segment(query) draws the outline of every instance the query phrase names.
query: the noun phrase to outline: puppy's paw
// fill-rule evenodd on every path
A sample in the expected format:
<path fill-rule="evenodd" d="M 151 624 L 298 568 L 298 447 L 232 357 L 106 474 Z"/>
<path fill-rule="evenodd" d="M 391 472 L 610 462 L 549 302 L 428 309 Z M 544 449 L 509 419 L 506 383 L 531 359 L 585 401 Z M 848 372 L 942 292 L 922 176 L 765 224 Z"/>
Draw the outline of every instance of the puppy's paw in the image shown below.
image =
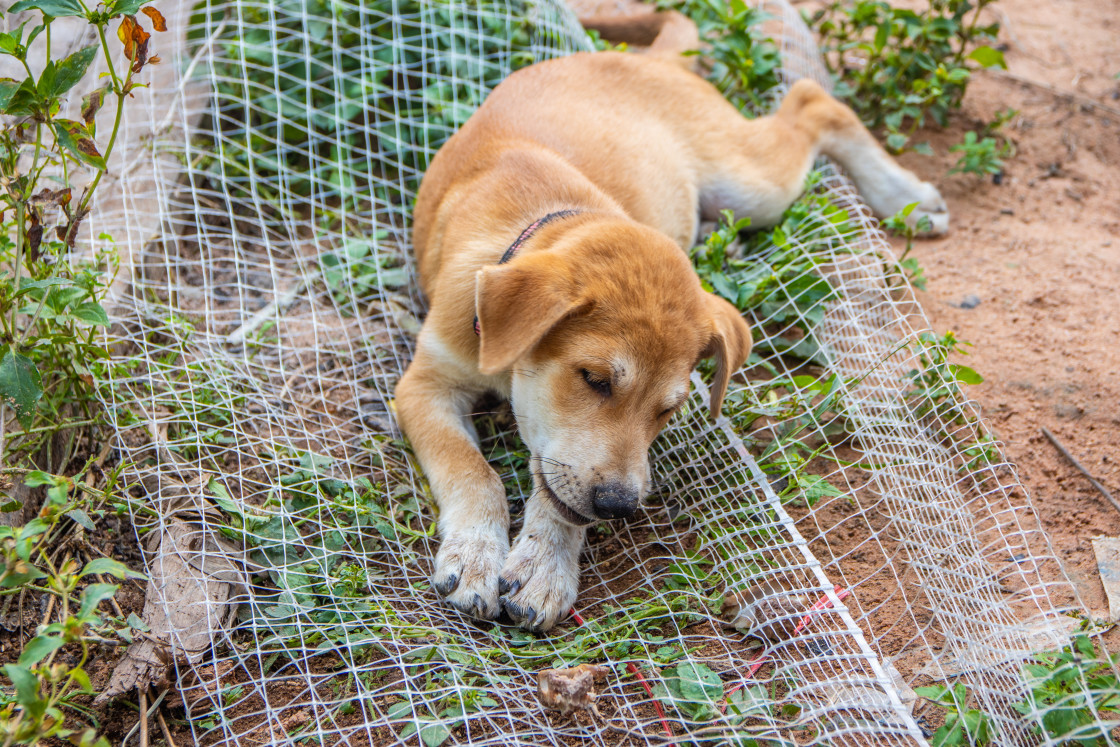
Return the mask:
<path fill-rule="evenodd" d="M 466 614 L 479 619 L 494 619 L 500 613 L 498 582 L 499 573 L 509 551 L 508 538 L 503 531 L 494 533 L 472 532 L 451 534 L 442 541 L 435 562 L 435 571 L 432 577 L 432 587 L 450 604 Z"/>
<path fill-rule="evenodd" d="M 915 202 L 916 206 L 906 219 L 906 224 L 917 228 L 922 217 L 929 218 L 929 225 L 917 233 L 922 236 L 938 236 L 946 234 L 949 229 L 949 214 L 947 204 L 936 187 L 928 182 L 924 182 L 911 172 L 892 163 L 873 180 L 859 184 L 862 193 L 874 213 L 881 219 L 889 218 Z"/>
<path fill-rule="evenodd" d="M 566 616 L 577 598 L 579 580 L 578 542 L 574 553 L 565 531 L 562 537 L 548 537 L 548 533 L 536 533 L 520 536 L 501 571 L 500 580 L 501 602 L 508 616 L 522 628 L 535 632 L 547 632 Z"/>
<path fill-rule="evenodd" d="M 907 224 L 919 229 L 917 236 L 943 236 L 949 231 L 949 214 L 947 204 L 936 187 L 926 182 L 920 182 L 912 197 L 918 198 L 907 201 L 903 207 L 915 202 L 919 203 L 906 219 Z M 923 217 L 928 218 L 928 226 L 921 227 Z"/>

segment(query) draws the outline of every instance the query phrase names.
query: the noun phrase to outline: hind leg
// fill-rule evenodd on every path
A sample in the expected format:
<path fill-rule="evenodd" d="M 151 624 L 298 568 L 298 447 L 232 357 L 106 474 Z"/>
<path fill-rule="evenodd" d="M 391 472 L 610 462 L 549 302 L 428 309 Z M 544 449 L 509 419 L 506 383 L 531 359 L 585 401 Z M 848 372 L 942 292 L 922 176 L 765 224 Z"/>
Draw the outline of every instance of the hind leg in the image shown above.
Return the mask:
<path fill-rule="evenodd" d="M 823 154 L 836 160 L 851 177 L 876 216 L 886 219 L 913 202 L 918 204 L 907 220 L 914 225 L 924 216 L 930 219 L 929 234 L 938 235 L 948 231 L 949 215 L 945 203 L 937 189 L 898 164 L 877 142 L 851 109 L 807 79 L 794 83 L 775 115 L 754 120 L 742 120 L 742 125 L 730 129 L 719 148 L 706 160 L 712 165 L 701 187 L 701 212 L 708 220 L 724 209 L 733 209 L 738 217 L 750 217 L 754 226 L 772 226 L 800 193 L 805 179 L 816 157 Z"/>

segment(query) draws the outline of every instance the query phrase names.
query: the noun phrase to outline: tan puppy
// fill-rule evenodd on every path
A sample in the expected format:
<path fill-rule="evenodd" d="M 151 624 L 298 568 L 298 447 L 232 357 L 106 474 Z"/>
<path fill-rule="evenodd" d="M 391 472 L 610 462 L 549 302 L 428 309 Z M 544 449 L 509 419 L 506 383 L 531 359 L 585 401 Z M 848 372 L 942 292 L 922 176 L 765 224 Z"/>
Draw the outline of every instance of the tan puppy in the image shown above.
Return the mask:
<path fill-rule="evenodd" d="M 852 112 L 810 81 L 796 83 L 774 116 L 748 121 L 708 83 L 669 61 L 617 53 L 579 54 L 525 68 L 504 81 L 434 159 L 420 189 L 414 216 L 414 242 L 424 291 L 432 304 L 413 361 L 396 389 L 396 411 L 438 500 L 441 543 L 432 584 L 452 605 L 477 618 L 495 618 L 502 608 L 526 629 L 549 630 L 567 613 L 578 593 L 579 555 L 587 523 L 631 515 L 649 488 L 648 446 L 688 395 L 690 372 L 703 357 L 716 359 L 710 413 L 718 414 L 730 375 L 744 363 L 751 346 L 751 332 L 733 305 L 703 291 L 685 251 L 696 241 L 699 222 L 729 208 L 758 227 L 773 225 L 799 194 L 815 157 L 826 153 L 846 168 L 877 215 L 888 216 L 910 203 L 920 203 L 911 220 L 927 214 L 937 231 L 947 230 L 948 214 L 938 191 L 898 165 L 875 141 Z M 535 491 L 526 506 L 524 527 L 510 551 L 508 502 L 500 480 L 481 453 L 468 415 L 478 396 L 488 390 L 510 397 L 521 436 L 530 449 Z"/>

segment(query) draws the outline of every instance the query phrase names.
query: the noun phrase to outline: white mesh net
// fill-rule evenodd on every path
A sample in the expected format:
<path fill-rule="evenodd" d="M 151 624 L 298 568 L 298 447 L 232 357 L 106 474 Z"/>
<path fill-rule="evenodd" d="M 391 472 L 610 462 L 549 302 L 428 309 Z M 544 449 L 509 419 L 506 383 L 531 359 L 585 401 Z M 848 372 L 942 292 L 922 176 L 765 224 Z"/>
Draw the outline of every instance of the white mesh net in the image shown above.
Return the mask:
<path fill-rule="evenodd" d="M 844 177 L 823 162 L 801 212 L 768 242 L 755 241 L 731 279 L 769 289 L 755 317 L 756 355 L 717 423 L 706 420 L 705 387 L 698 373 L 691 400 L 654 445 L 657 490 L 648 509 L 632 522 L 592 530 L 584 557 L 578 615 L 544 638 L 498 624 L 475 624 L 439 602 L 427 582 L 436 541 L 427 485 L 395 429 L 389 403 L 424 311 L 408 249 L 408 212 L 421 172 L 438 147 L 512 68 L 590 47 L 574 16 L 559 2 L 243 0 L 164 9 L 179 47 L 160 49 L 168 79 L 148 92 L 154 105 L 122 131 L 124 205 L 101 204 L 88 222 L 91 236 L 107 230 L 125 253 L 112 312 L 115 356 L 98 383 L 122 452 L 145 492 L 134 511 L 154 577 L 176 577 L 147 600 L 174 621 L 171 652 L 150 648 L 149 662 L 177 660 L 181 698 L 199 743 L 284 744 L 541 744 L 650 742 L 761 744 L 924 743 L 934 712 L 914 706 L 910 685 L 963 683 L 998 744 L 1061 743 L 1036 732 L 1046 706 L 1013 707 L 1028 697 L 1020 675 L 1032 653 L 1066 646 L 1079 602 L 1047 543 L 1012 466 L 1003 462 L 934 339 L 874 219 Z M 538 702 L 536 672 L 585 662 L 608 666 L 595 713 L 563 718 Z M 506 481 L 515 518 L 529 490 L 525 450 L 500 416 L 477 419 L 485 453 Z M 779 1 L 766 28 L 782 48 L 784 80 L 807 76 L 829 83 L 798 12 Z M 733 600 L 740 603 L 734 629 L 715 616 Z M 1070 683 L 1065 703 L 1094 685 L 1081 676 Z"/>

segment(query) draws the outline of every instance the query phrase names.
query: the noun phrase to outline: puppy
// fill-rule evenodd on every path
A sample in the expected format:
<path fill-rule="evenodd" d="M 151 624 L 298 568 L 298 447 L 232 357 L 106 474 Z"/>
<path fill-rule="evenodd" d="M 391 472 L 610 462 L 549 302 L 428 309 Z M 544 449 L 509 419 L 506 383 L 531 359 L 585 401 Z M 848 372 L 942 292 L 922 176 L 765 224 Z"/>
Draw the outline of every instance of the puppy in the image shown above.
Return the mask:
<path fill-rule="evenodd" d="M 718 415 L 730 376 L 747 360 L 752 334 L 735 307 L 702 289 L 687 256 L 702 220 L 713 220 L 726 208 L 760 228 L 774 225 L 800 192 L 814 159 L 824 153 L 842 164 L 878 216 L 889 216 L 910 203 L 919 203 L 910 220 L 928 216 L 936 232 L 947 230 L 948 212 L 937 190 L 900 166 L 878 145 L 853 112 L 809 80 L 795 83 L 773 116 L 747 120 L 708 83 L 674 63 L 653 57 L 606 52 L 579 54 L 531 66 L 509 76 L 437 154 L 423 180 L 415 208 L 413 238 L 423 289 L 431 303 L 413 361 L 396 388 L 396 414 L 429 480 L 439 510 L 440 545 L 432 585 L 453 606 L 476 618 L 493 619 L 502 611 L 527 630 L 548 631 L 569 611 L 578 593 L 578 560 L 587 524 L 632 516 L 650 485 L 647 448 L 688 396 L 690 371 L 704 358 L 715 359 L 709 413 Z M 508 396 L 530 456 L 534 490 L 526 505 L 523 530 L 510 550 L 508 505 L 502 482 L 481 453 L 469 416 L 474 401 L 486 390 Z"/>

